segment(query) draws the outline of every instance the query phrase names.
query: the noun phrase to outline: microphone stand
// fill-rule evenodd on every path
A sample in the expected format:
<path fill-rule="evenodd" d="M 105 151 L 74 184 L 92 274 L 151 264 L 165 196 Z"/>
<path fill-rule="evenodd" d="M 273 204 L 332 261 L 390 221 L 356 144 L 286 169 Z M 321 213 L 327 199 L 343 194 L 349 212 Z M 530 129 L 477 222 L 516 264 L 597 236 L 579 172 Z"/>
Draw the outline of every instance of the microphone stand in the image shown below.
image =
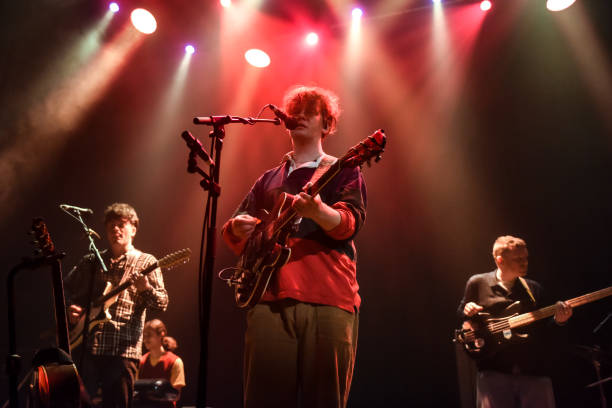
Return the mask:
<path fill-rule="evenodd" d="M 82 366 L 87 349 L 87 345 L 89 329 L 91 304 L 92 303 L 95 272 L 95 264 L 91 264 L 88 290 L 87 301 L 84 310 L 85 315 L 84 322 L 82 340 L 82 347 L 79 359 L 79 369 L 83 370 Z M 61 209 L 80 223 L 89 240 L 89 251 L 97 261 L 105 274 L 108 270 L 94 241 L 92 235 L 93 230 L 88 227 L 85 222 L 80 211 L 73 208 L 74 214 L 65 209 Z"/>
<path fill-rule="evenodd" d="M 217 229 L 216 225 L 218 198 L 221 192 L 219 181 L 221 155 L 226 124 L 237 123 L 253 125 L 258 122 L 271 123 L 280 125 L 280 119 L 263 119 L 247 118 L 228 115 L 224 116 L 194 117 L 194 124 L 199 124 L 213 126 L 213 130 L 208 134 L 211 139 L 211 151 L 214 155 L 214 162 L 202 148 L 200 143 L 187 132 L 183 132 L 182 136 L 190 150 L 188 161 L 188 173 L 199 173 L 203 178 L 200 183 L 201 187 L 208 192 L 201 240 L 199 270 L 199 310 L 200 332 L 200 354 L 198 376 L 198 389 L 196 407 L 201 408 L 206 408 L 207 392 L 208 343 L 209 337 L 211 301 L 212 297 L 212 272 L 214 267 L 216 246 Z M 196 155 L 202 158 L 209 163 L 209 174 L 207 174 L 198 167 L 196 161 Z M 205 249 L 204 261 L 202 261 L 204 245 Z"/>

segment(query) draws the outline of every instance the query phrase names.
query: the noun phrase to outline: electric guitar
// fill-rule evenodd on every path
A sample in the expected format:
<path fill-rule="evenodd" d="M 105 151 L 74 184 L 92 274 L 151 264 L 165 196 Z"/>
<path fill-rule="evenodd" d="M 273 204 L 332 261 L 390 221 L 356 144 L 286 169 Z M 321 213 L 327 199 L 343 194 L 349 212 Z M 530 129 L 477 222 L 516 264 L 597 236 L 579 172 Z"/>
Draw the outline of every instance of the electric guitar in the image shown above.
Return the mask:
<path fill-rule="evenodd" d="M 528 325 L 537 321 L 555 315 L 555 305 L 548 306 L 531 312 L 520 314 L 513 312 L 520 307 L 520 302 L 517 301 L 508 306 L 501 314 L 507 316 L 492 317 L 487 313 L 480 313 L 472 318 L 465 321 L 462 328 L 455 330 L 454 341 L 463 345 L 469 356 L 475 359 L 493 355 L 507 343 L 524 341 L 528 338 L 527 334 L 514 331 L 514 329 Z M 565 301 L 574 308 L 612 295 L 612 286 Z"/>
<path fill-rule="evenodd" d="M 293 231 L 294 223 L 297 213 L 291 206 L 292 202 L 290 194 L 282 193 L 279 197 L 272 211 L 263 217 L 247 241 L 238 261 L 237 266 L 233 268 L 233 275 L 227 279 L 227 283 L 234 288 L 234 295 L 237 306 L 241 308 L 249 308 L 258 303 L 266 289 L 274 272 L 287 263 L 291 255 L 291 249 L 286 245 L 288 237 Z M 327 169 L 313 184 L 307 192 L 312 196 L 316 195 L 344 168 L 361 166 L 364 162 L 368 161 L 368 165 L 373 157 L 378 162 L 386 144 L 386 137 L 383 130 L 379 129 L 356 145 Z"/>
<path fill-rule="evenodd" d="M 132 285 L 132 281 L 128 280 L 113 288 L 111 283 L 107 282 L 105 289 L 100 297 L 93 301 L 89 313 L 90 318 L 88 328 L 88 332 L 99 323 L 103 323 L 111 319 L 109 309 L 116 301 L 120 293 Z M 188 262 L 191 252 L 190 248 L 186 248 L 167 255 L 150 265 L 139 273 L 142 275 L 146 275 L 158 268 L 163 268 L 168 269 L 184 263 Z M 78 321 L 72 328 L 69 333 L 70 341 L 70 347 L 74 348 L 80 345 L 83 338 L 85 322 L 85 315 L 83 314 Z"/>

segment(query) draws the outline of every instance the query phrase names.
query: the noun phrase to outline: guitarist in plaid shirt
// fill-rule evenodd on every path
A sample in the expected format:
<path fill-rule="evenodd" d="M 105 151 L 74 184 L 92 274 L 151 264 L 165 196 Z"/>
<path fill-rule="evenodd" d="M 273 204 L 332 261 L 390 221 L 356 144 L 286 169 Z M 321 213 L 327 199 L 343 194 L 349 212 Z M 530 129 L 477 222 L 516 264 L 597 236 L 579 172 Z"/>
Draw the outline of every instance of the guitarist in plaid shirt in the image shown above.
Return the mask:
<path fill-rule="evenodd" d="M 143 329 L 147 309 L 166 310 L 168 303 L 168 296 L 163 281 L 162 271 L 158 268 L 147 275 L 140 275 L 140 271 L 157 261 L 154 257 L 134 248 L 133 242 L 140 221 L 133 207 L 123 203 L 114 203 L 105 210 L 105 230 L 110 249 L 102 252 L 102 257 L 109 273 L 104 273 L 92 255 L 87 255 L 69 273 L 65 279 L 69 320 L 73 325 L 78 322 L 89 299 L 95 299 L 101 295 L 108 281 L 115 287 L 127 280 L 132 280 L 134 284 L 118 294 L 118 298 L 109 308 L 110 320 L 98 323 L 87 335 L 87 346 L 81 350 L 83 354 L 80 372 L 89 395 L 94 398 L 100 386 L 102 391 L 102 407 L 131 407 L 134 383 L 142 350 Z"/>
<path fill-rule="evenodd" d="M 223 227 L 223 239 L 235 253 L 240 254 L 248 238 L 252 233 L 262 210 L 270 211 L 278 197 L 284 192 L 294 195 L 292 205 L 301 220 L 287 242 L 292 251 L 289 261 L 272 275 L 271 281 L 260 302 L 248 311 L 244 361 L 244 404 L 245 408 L 262 407 L 346 407 L 356 355 L 359 307 L 361 302 L 356 277 L 356 253 L 353 239 L 363 224 L 366 212 L 366 189 L 359 167 L 344 169 L 314 197 L 305 192 L 316 169 L 323 162 L 332 162 L 336 159 L 325 154 L 322 148 L 323 139 L 333 133 L 339 113 L 337 97 L 329 91 L 316 87 L 297 87 L 285 94 L 284 108 L 298 124 L 290 133 L 293 151 L 287 154 L 279 166 L 264 173 L 256 182 L 234 215 Z"/>

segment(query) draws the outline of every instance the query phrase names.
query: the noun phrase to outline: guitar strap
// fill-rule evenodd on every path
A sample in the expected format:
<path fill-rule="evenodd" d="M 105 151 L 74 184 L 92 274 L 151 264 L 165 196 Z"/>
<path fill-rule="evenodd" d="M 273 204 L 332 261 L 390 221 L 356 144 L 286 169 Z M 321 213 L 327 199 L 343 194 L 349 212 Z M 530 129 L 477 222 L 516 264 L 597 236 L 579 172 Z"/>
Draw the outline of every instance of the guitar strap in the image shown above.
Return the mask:
<path fill-rule="evenodd" d="M 533 303 L 536 304 L 536 301 L 527 283 L 524 278 L 520 277 L 518 277 L 519 280 L 522 285 L 528 294 Z"/>
<path fill-rule="evenodd" d="M 324 154 L 324 155 L 315 171 L 311 177 L 310 182 L 314 185 L 322 175 L 337 161 L 337 158 L 330 155 Z"/>

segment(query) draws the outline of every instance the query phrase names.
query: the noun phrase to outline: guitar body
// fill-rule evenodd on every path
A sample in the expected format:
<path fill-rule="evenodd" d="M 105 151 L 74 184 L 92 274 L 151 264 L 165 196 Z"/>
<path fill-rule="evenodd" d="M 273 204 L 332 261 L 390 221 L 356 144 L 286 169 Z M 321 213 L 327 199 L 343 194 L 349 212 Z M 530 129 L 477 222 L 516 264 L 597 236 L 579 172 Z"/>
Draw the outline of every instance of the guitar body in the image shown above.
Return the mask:
<path fill-rule="evenodd" d="M 59 408 L 80 407 L 82 399 L 81 390 L 81 382 L 76 368 L 74 364 L 49 363 L 35 367 L 29 389 L 30 393 L 28 403 L 34 408 Z"/>
<path fill-rule="evenodd" d="M 287 263 L 291 255 L 291 249 L 285 245 L 290 231 L 286 231 L 286 228 L 274 233 L 274 225 L 279 216 L 290 208 L 293 196 L 283 192 L 279 197 L 272 212 L 258 225 L 247 242 L 239 260 L 237 267 L 239 276 L 234 277 L 239 283 L 234 286 L 235 301 L 238 307 L 249 308 L 255 305 L 260 300 L 268 286 L 273 273 Z"/>
<path fill-rule="evenodd" d="M 506 309 L 502 316 L 498 317 L 490 317 L 491 315 L 487 313 L 480 313 L 473 318 L 464 322 L 461 329 L 455 332 L 455 337 L 459 342 L 463 344 L 466 351 L 472 358 L 477 360 L 491 356 L 495 354 L 505 347 L 514 344 L 523 342 L 528 339 L 528 334 L 521 332 L 517 329 L 510 328 L 508 320 L 519 315 L 513 311 L 519 302 L 515 302 Z"/>
<path fill-rule="evenodd" d="M 96 325 L 110 321 L 111 317 L 109 310 L 110 306 L 117 300 L 118 296 L 117 294 L 104 303 L 103 306 L 92 307 L 89 314 L 90 318 L 87 332 L 90 332 Z M 70 347 L 74 348 L 82 344 L 85 322 L 85 315 L 82 315 L 77 323 L 69 330 Z M 112 284 L 108 281 L 103 292 L 103 296 L 108 294 L 112 289 Z"/>

